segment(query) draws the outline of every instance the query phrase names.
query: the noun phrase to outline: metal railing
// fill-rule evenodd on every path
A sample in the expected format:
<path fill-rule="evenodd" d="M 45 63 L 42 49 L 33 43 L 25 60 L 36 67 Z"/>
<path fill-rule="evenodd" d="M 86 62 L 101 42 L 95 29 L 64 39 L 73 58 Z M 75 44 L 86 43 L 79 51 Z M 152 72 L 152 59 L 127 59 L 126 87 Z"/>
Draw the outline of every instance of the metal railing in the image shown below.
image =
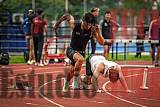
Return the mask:
<path fill-rule="evenodd" d="M 5 26 L 0 26 L 0 49 L 1 51 L 10 52 L 26 52 L 27 50 L 26 42 L 25 37 L 22 31 L 21 26 L 22 25 L 9 25 Z M 124 57 L 124 60 L 126 60 L 127 53 L 136 53 L 136 43 L 139 42 L 144 42 L 144 52 L 149 53 L 150 49 L 150 42 L 152 42 L 153 41 L 146 40 L 140 41 L 142 40 L 124 39 L 115 39 L 115 40 L 110 51 L 110 54 L 111 52 L 113 56 L 112 57 L 113 59 L 114 54 L 116 54 L 116 60 L 118 60 L 118 54 L 123 53 Z M 68 46 L 70 42 L 71 35 L 71 31 L 69 27 L 60 27 L 59 30 L 58 35 L 55 34 L 53 30 L 52 26 L 48 26 L 48 33 L 49 35 L 48 39 L 56 38 L 60 38 L 55 40 L 57 41 L 50 41 L 50 47 L 48 47 L 48 52 L 52 54 L 57 54 L 58 50 L 65 50 L 66 46 Z M 98 53 L 102 53 L 103 51 L 103 47 L 98 44 L 97 45 L 96 52 Z M 88 48 L 86 49 L 90 49 L 88 51 L 89 54 L 91 51 L 90 41 L 88 44 Z M 115 36 L 117 37 L 120 37 L 119 33 L 120 31 L 115 34 L 119 34 Z M 135 35 L 132 37 L 134 38 L 137 36 Z M 50 52 L 53 50 L 54 50 L 54 52 Z M 134 32 L 136 32 L 135 30 Z M 55 52 L 57 53 L 54 53 Z"/>

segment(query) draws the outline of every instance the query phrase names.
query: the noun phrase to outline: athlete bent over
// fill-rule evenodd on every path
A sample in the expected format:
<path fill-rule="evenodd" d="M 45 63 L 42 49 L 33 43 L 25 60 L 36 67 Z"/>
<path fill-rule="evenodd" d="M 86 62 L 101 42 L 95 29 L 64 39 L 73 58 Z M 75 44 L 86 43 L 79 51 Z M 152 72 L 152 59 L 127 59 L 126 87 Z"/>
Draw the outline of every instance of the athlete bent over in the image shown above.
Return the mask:
<path fill-rule="evenodd" d="M 114 62 L 106 60 L 104 56 L 97 55 L 93 55 L 89 57 L 88 56 L 86 63 L 86 72 L 88 79 L 88 81 L 87 81 L 90 86 L 92 84 L 94 89 L 97 91 L 99 90 L 98 86 L 98 82 L 97 80 L 100 74 L 102 74 L 104 78 L 108 77 L 111 82 L 116 83 L 119 79 L 122 85 L 128 93 L 132 91 L 130 90 L 129 90 L 126 82 L 123 75 L 121 70 L 121 66 Z"/>
<path fill-rule="evenodd" d="M 72 83 L 73 89 L 79 89 L 79 73 L 81 70 L 82 64 L 84 61 L 85 52 L 88 41 L 91 39 L 93 32 L 96 38 L 99 43 L 99 44 L 103 45 L 105 44 L 105 40 L 104 39 L 100 33 L 100 27 L 96 25 L 95 26 L 95 21 L 94 16 L 88 13 L 86 13 L 81 21 L 75 24 L 74 17 L 68 14 L 63 15 L 57 22 L 55 25 L 55 31 L 56 31 L 59 25 L 62 21 L 67 20 L 72 30 L 72 34 L 70 46 L 67 48 L 66 53 L 67 57 L 71 60 L 71 65 L 70 69 L 67 73 L 67 77 L 63 87 L 63 92 L 67 92 L 69 89 L 69 83 L 72 78 L 73 78 L 73 85 Z"/>

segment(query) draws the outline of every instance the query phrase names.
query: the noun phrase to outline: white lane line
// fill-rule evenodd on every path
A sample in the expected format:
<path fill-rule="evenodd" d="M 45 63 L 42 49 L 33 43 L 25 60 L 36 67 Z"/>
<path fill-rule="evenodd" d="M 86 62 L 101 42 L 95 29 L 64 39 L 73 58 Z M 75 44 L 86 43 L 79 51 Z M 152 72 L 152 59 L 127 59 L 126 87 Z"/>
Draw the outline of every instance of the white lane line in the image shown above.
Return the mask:
<path fill-rule="evenodd" d="M 107 81 L 107 82 L 103 84 L 102 88 L 105 92 L 106 93 L 111 96 L 122 101 L 135 105 L 142 107 L 146 107 L 146 106 L 132 102 L 119 97 L 114 95 L 109 92 L 108 93 L 106 88 L 104 87 L 111 82 L 109 81 Z M 125 77 L 130 77 L 139 75 L 143 75 L 141 74 L 136 74 L 127 76 Z"/>
<path fill-rule="evenodd" d="M 63 97 L 63 99 L 68 100 L 78 101 L 89 102 L 102 104 L 106 104 L 108 103 L 98 101 L 92 100 L 85 100 L 87 99 L 83 100 L 79 99 L 67 98 Z"/>
<path fill-rule="evenodd" d="M 143 100 L 148 100 L 153 101 L 160 102 L 160 100 L 156 99 L 146 98 L 139 98 Z"/>
<path fill-rule="evenodd" d="M 0 91 L 0 93 L 6 92 L 10 93 L 15 92 L 20 92 L 18 91 L 25 92 L 30 92 L 31 91 L 30 90 L 22 90 L 17 89 L 13 90 Z M 32 89 L 31 92 L 37 93 L 39 93 L 39 91 L 32 91 Z M 45 93 L 46 93 L 49 91 L 47 90 L 42 91 Z M 63 91 L 61 90 L 49 90 L 52 91 Z M 8 88 L 10 89 L 14 89 L 15 88 Z"/>
<path fill-rule="evenodd" d="M 41 88 L 50 83 L 58 81 L 62 79 L 64 78 L 62 78 L 60 79 L 54 80 L 47 82 L 41 86 L 39 88 L 39 92 L 38 90 L 39 95 L 47 101 L 60 107 L 64 107 L 64 106 L 59 104 L 55 102 L 54 102 L 41 94 L 40 92 Z M 105 104 L 107 103 L 95 101 L 83 100 L 78 100 L 80 101 L 84 101 L 97 103 L 101 104 Z M 76 100 L 78 99 L 66 98 L 63 97 L 63 99 Z M 71 91 L 72 91 L 72 90 L 71 89 Z"/>
<path fill-rule="evenodd" d="M 25 68 L 27 67 L 23 68 L 16 68 L 18 69 L 8 68 L 9 69 L 14 69 L 12 71 L 18 72 L 16 71 L 22 71 L 35 70 L 35 71 L 38 70 L 48 70 L 60 68 L 61 69 L 66 67 L 62 66 L 64 67 L 55 66 L 53 67 L 43 67 L 45 68 L 41 67 L 35 68 L 36 67 L 31 67 Z"/>
<path fill-rule="evenodd" d="M 111 82 L 109 81 L 107 81 L 107 82 L 103 84 L 102 88 L 105 92 L 107 94 L 115 98 L 128 103 L 142 107 L 147 107 L 147 106 L 135 103 L 136 102 L 132 102 L 119 97 L 114 95 L 107 91 L 108 90 L 104 87 Z M 129 78 L 127 77 L 132 77 L 140 75 L 144 75 L 142 74 L 136 74 L 132 75 L 124 76 L 126 77 Z M 150 74 L 156 73 L 160 73 L 160 72 L 150 72 Z"/>
<path fill-rule="evenodd" d="M 28 103 L 30 102 L 26 103 L 26 105 L 29 105 L 41 107 L 52 107 L 54 106 L 44 105 L 32 103 Z"/>
<path fill-rule="evenodd" d="M 42 74 L 53 73 L 51 74 L 58 73 L 62 73 L 62 71 L 54 71 L 50 72 L 43 72 L 39 73 L 39 72 L 32 74 L 28 74 L 31 75 L 35 75 Z M 24 73 L 24 75 L 23 74 L 21 75 L 17 75 L 11 76 L 7 78 L 3 78 L 4 79 L 14 79 L 15 77 L 19 77 L 23 75 L 23 76 L 29 76 L 27 74 L 29 73 Z M 2 78 L 0 78 L 0 82 L 2 79 Z"/>
<path fill-rule="evenodd" d="M 107 91 L 105 87 L 109 82 L 108 80 L 105 84 L 104 83 L 102 88 L 105 92 L 107 94 L 115 98 L 128 103 L 138 106 L 142 107 L 146 107 L 146 106 L 132 102 L 119 97 L 114 95 Z"/>
<path fill-rule="evenodd" d="M 49 102 L 60 107 L 66 107 L 64 106 L 59 104 L 55 102 L 54 102 L 46 97 L 40 92 L 41 88 L 42 88 L 46 85 L 50 83 L 55 82 L 59 80 L 62 80 L 60 79 L 56 79 L 58 80 L 53 80 L 49 82 L 47 82 L 41 86 L 39 87 L 38 92 L 39 90 L 39 95 L 44 99 Z"/>

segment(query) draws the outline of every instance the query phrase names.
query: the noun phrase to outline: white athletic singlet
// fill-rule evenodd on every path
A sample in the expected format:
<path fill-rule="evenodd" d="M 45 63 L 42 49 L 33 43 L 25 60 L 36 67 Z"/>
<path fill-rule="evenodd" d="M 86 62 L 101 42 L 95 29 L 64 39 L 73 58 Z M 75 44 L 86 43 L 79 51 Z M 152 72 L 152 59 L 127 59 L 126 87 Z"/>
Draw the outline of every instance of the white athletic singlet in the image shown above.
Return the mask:
<path fill-rule="evenodd" d="M 108 69 L 111 67 L 114 67 L 118 65 L 117 63 L 110 61 L 106 60 L 104 56 L 100 56 L 97 55 L 93 56 L 90 58 L 91 69 L 93 73 L 94 71 L 98 65 L 102 62 L 103 62 L 105 66 L 105 70 L 103 75 L 106 75 L 104 74 L 108 73 Z"/>

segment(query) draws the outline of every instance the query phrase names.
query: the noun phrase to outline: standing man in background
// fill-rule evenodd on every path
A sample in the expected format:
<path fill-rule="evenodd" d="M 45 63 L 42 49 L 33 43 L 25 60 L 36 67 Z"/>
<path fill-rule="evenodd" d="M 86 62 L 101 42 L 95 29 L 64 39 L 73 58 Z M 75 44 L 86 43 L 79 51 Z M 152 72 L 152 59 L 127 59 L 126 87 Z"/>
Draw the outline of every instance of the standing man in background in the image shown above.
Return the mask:
<path fill-rule="evenodd" d="M 116 22 L 113 20 L 112 21 L 111 12 L 110 11 L 106 11 L 105 13 L 105 17 L 102 23 L 102 35 L 104 38 L 105 39 L 109 39 L 108 45 L 107 43 L 104 47 L 104 56 L 107 60 L 109 57 L 109 51 L 111 46 L 113 42 L 113 39 L 115 39 L 114 34 L 114 32 L 118 30 L 118 28 L 120 25 Z"/>
<path fill-rule="evenodd" d="M 149 29 L 149 38 L 152 40 L 159 40 L 160 41 L 160 12 L 159 11 L 159 15 L 157 19 L 151 21 Z M 151 49 L 152 62 L 155 66 L 159 66 L 158 62 L 159 58 L 160 48 L 160 43 L 159 41 L 159 43 L 151 43 L 151 47 L 152 51 Z M 155 56 L 156 50 L 157 48 L 157 53 Z"/>
<path fill-rule="evenodd" d="M 137 38 L 135 39 L 140 40 L 144 40 L 145 38 L 145 32 L 144 21 L 141 21 L 137 27 Z M 144 50 L 143 44 L 144 44 L 142 41 L 138 41 L 136 44 L 137 48 L 135 57 L 136 57 L 140 56 L 141 58 L 141 54 Z"/>
<path fill-rule="evenodd" d="M 25 17 L 23 24 L 22 22 L 23 31 L 25 35 L 26 40 L 27 42 L 28 54 L 29 60 L 28 58 L 27 64 L 31 64 L 35 63 L 34 48 L 33 42 L 33 38 L 31 34 L 31 26 L 33 22 L 33 20 L 35 16 L 33 10 L 30 9 Z"/>

